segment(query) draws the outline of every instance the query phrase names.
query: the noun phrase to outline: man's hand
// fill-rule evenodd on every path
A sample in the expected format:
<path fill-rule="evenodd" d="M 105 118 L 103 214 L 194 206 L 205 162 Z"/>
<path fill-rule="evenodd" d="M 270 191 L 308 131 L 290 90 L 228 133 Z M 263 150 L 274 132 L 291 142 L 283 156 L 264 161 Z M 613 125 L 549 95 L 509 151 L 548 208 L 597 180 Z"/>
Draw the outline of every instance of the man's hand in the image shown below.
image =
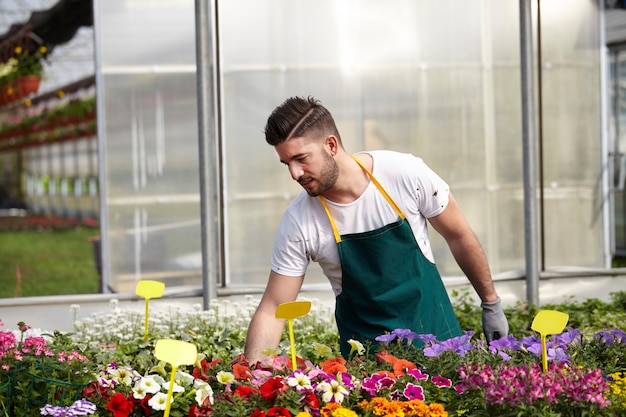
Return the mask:
<path fill-rule="evenodd" d="M 485 336 L 488 343 L 508 335 L 509 325 L 501 306 L 501 301 L 499 297 L 495 302 L 481 302 L 482 314 L 482 323 Z"/>

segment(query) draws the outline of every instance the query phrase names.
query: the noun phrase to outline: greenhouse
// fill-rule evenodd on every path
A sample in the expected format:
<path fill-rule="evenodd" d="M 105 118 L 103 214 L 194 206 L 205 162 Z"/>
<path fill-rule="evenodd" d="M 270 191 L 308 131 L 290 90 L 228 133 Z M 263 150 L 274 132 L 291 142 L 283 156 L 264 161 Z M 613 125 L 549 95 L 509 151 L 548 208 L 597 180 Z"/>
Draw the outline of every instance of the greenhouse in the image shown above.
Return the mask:
<path fill-rule="evenodd" d="M 206 296 L 261 292 L 268 277 L 272 238 L 283 210 L 301 190 L 281 167 L 272 147 L 265 143 L 262 131 L 269 112 L 289 96 L 314 96 L 333 112 L 347 151 L 389 149 L 416 154 L 447 181 L 484 248 L 495 279 L 511 285 L 508 301 L 536 297 L 538 282 L 563 277 L 580 284 L 596 278 L 601 285 L 621 285 L 622 270 L 613 266 L 626 252 L 624 188 L 625 168 L 622 111 L 623 11 L 619 2 L 579 0 L 563 4 L 557 1 L 356 1 L 169 1 L 39 0 L 26 3 L 3 1 L 1 40 L 3 72 L 19 47 L 32 56 L 45 46 L 42 81 L 37 91 L 4 103 L 0 115 L 0 182 L 3 210 L 96 219 L 100 225 L 99 239 L 93 242 L 100 263 L 103 293 L 131 292 L 140 278 L 161 280 L 171 287 L 193 287 Z M 445 282 L 451 287 L 465 280 L 443 240 L 431 234 L 434 256 Z M 327 279 L 315 267 L 307 273 L 304 289 L 327 289 Z M 13 125 L 29 121 L 26 132 Z"/>

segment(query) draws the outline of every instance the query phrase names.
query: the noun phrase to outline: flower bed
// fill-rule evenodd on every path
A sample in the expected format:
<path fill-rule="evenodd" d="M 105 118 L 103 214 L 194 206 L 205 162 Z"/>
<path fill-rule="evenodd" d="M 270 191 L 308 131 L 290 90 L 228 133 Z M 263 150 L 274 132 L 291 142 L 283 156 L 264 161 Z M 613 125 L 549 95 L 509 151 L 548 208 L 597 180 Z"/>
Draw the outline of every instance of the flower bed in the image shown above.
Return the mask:
<path fill-rule="evenodd" d="M 626 333 L 617 327 L 600 331 L 569 327 L 561 334 L 548 338 L 549 369 L 541 368 L 541 348 L 538 336 L 520 324 L 532 317 L 533 310 L 522 306 L 507 310 L 515 334 L 487 345 L 479 333 L 467 332 L 462 336 L 442 342 L 429 335 L 419 335 L 403 328 L 380 336 L 377 345 L 366 345 L 351 340 L 352 351 L 348 360 L 339 357 L 336 331 L 331 310 L 320 307 L 314 300 L 310 314 L 293 322 L 298 357 L 296 369 L 292 369 L 289 341 L 286 335 L 277 351 L 265 352 L 266 357 L 257 364 L 248 363 L 242 352 L 246 328 L 257 301 L 250 298 L 244 305 L 215 301 L 207 312 L 198 306 L 151 311 L 149 318 L 149 340 L 144 342 L 142 311 L 120 309 L 113 300 L 111 310 L 75 322 L 75 331 L 69 336 L 57 332 L 45 336 L 22 323 L 16 331 L 0 332 L 0 362 L 5 374 L 30 362 L 29 372 L 42 374 L 42 363 L 66 364 L 58 369 L 57 377 L 74 384 L 85 384 L 81 397 L 52 398 L 49 405 L 27 410 L 30 415 L 163 416 L 169 387 L 170 365 L 154 358 L 154 345 L 158 339 L 171 338 L 191 342 L 197 346 L 198 358 L 194 365 L 178 367 L 174 385 L 170 416 L 395 416 L 613 416 L 626 415 L 625 373 Z M 624 311 L 607 304 L 614 321 L 623 323 Z M 595 327 L 594 317 L 587 317 L 590 329 Z M 597 316 L 600 323 L 607 323 L 607 317 Z M 78 316 L 79 306 L 73 306 L 73 315 Z M 423 347 L 416 347 L 412 341 L 421 341 Z M 468 309 L 466 305 L 456 307 L 458 311 Z"/>

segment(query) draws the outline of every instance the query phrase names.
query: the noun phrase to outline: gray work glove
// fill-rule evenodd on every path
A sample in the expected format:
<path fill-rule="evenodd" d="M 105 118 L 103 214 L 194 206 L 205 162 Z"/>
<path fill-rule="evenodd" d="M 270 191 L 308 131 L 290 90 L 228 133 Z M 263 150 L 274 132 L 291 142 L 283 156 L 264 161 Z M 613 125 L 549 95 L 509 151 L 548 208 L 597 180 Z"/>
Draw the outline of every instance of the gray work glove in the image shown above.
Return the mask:
<path fill-rule="evenodd" d="M 482 314 L 482 321 L 483 329 L 487 342 L 499 339 L 508 335 L 509 325 L 502 308 L 499 296 L 495 302 L 481 302 Z"/>

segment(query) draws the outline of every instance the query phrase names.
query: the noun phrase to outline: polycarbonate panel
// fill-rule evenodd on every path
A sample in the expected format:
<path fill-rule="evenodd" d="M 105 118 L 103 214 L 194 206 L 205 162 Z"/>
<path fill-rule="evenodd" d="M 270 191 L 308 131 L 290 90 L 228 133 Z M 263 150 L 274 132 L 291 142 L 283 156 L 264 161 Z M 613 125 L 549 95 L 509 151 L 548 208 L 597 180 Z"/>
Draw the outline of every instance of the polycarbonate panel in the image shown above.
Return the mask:
<path fill-rule="evenodd" d="M 115 292 L 133 292 L 139 279 L 153 279 L 165 282 L 168 287 L 179 285 L 201 285 L 201 251 L 197 103 L 195 64 L 195 27 L 194 4 L 188 1 L 155 0 L 111 1 L 100 1 L 99 14 L 105 120 L 106 189 L 108 254 L 109 286 Z"/>
<path fill-rule="evenodd" d="M 219 2 L 222 79 L 223 130 L 226 195 L 227 266 L 232 285 L 264 284 L 268 273 L 274 231 L 284 208 L 300 189 L 280 164 L 272 148 L 265 144 L 262 129 L 271 110 L 291 95 L 314 95 L 334 113 L 347 151 L 385 148 L 418 154 L 448 182 L 484 247 L 494 273 L 524 269 L 524 217 L 519 46 L 519 3 L 498 1 L 413 0 L 397 1 L 260 1 L 230 0 Z M 594 3 L 584 0 L 569 2 L 565 16 L 553 12 L 559 1 L 542 1 L 542 29 L 548 35 L 543 59 L 551 63 L 544 80 L 544 164 L 546 183 L 545 249 L 548 265 L 602 266 L 602 221 L 599 217 L 600 133 L 598 14 Z M 443 275 L 461 275 L 445 243 L 433 232 L 436 260 Z M 304 282 L 325 280 L 316 272 Z"/>
<path fill-rule="evenodd" d="M 274 231 L 284 209 L 300 190 L 262 135 L 265 120 L 274 107 L 291 95 L 315 95 L 333 112 L 348 152 L 385 148 L 418 154 L 448 182 L 484 247 L 494 273 L 524 269 L 524 219 L 519 44 L 519 3 L 499 0 L 399 0 L 391 2 L 378 0 L 225 0 L 217 1 L 220 55 L 220 107 L 224 209 L 224 251 L 227 285 L 243 287 L 262 286 L 267 279 Z M 125 289 L 139 277 L 169 276 L 173 283 L 199 283 L 200 253 L 194 14 L 193 2 L 161 0 L 101 0 L 98 8 L 106 118 L 106 173 L 111 285 Z M 594 1 L 576 0 L 563 9 L 556 0 L 542 1 L 542 139 L 545 206 L 543 230 L 546 266 L 602 266 L 602 221 L 599 217 L 600 137 L 598 14 Z M 433 233 L 435 256 L 443 275 L 461 275 L 443 240 Z M 305 283 L 326 282 L 316 267 L 312 269 Z"/>
<path fill-rule="evenodd" d="M 546 266 L 603 266 L 602 224 L 602 207 L 604 200 L 600 181 L 602 169 L 600 131 L 600 103 L 601 99 L 599 34 L 598 21 L 590 18 L 598 14 L 596 3 L 588 1 L 576 1 L 576 7 L 563 8 L 557 1 L 542 3 L 542 87 L 543 130 L 542 139 L 544 160 L 543 167 L 544 226 Z M 564 22 L 568 22 L 567 30 L 562 30 Z"/>

